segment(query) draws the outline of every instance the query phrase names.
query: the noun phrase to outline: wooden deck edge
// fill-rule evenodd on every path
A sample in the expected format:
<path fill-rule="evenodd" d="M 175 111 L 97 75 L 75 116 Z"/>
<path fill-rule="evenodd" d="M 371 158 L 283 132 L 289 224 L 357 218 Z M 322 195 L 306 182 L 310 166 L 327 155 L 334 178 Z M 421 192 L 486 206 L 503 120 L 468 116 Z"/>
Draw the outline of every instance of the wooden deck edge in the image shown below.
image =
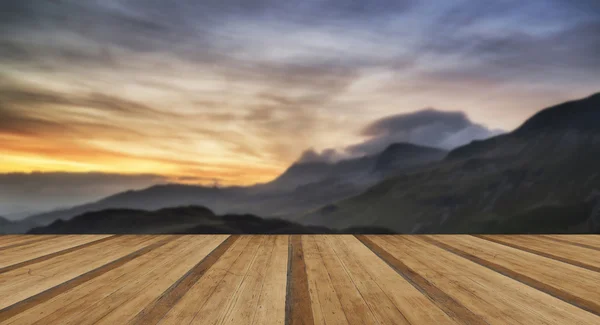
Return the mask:
<path fill-rule="evenodd" d="M 149 304 L 142 311 L 141 310 L 129 324 L 157 324 L 188 291 L 221 257 L 239 238 L 239 235 L 231 235 L 222 242 L 213 250 L 178 280 L 173 284 L 162 294 Z"/>
<path fill-rule="evenodd" d="M 63 283 L 32 296 L 0 310 L 0 322 L 8 319 L 14 316 L 49 300 L 84 283 L 100 276 L 136 258 L 146 254 L 153 250 L 166 244 L 176 239 L 176 236 L 171 236 L 162 240 L 149 245 L 131 253 L 83 274 Z"/>
<path fill-rule="evenodd" d="M 412 285 L 432 301 L 439 308 L 451 318 L 455 320 L 459 323 L 481 325 L 489 325 L 486 321 L 437 287 L 431 283 L 429 281 L 392 255 L 365 235 L 355 235 L 356 238 L 372 251 Z"/>
<path fill-rule="evenodd" d="M 422 239 L 427 242 L 440 248 L 485 267 L 493 271 L 501 274 L 533 288 L 546 293 L 565 302 L 594 314 L 600 316 L 600 305 L 598 302 L 590 301 L 574 295 L 566 291 L 540 281 L 521 273 L 517 272 L 498 264 L 473 255 L 463 250 L 454 247 L 439 241 L 431 237 L 423 237 Z"/>

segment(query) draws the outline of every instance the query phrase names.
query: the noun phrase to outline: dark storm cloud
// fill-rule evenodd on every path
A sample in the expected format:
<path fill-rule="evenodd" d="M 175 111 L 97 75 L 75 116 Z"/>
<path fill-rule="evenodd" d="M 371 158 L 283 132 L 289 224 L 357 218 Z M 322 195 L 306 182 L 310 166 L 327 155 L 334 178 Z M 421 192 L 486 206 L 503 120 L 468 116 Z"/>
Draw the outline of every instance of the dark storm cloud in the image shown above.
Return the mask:
<path fill-rule="evenodd" d="M 144 188 L 155 184 L 168 182 L 165 178 L 161 176 L 148 174 L 130 175 L 99 173 L 37 173 L 14 173 L 0 174 L 0 215 L 18 217 L 23 217 L 30 213 L 50 210 L 61 207 L 66 207 L 94 200 L 126 190 Z"/>
<path fill-rule="evenodd" d="M 483 126 L 470 121 L 464 112 L 447 112 L 430 109 L 425 109 L 417 112 L 386 117 L 376 121 L 370 124 L 362 130 L 362 135 L 369 137 L 365 142 L 348 147 L 346 151 L 356 155 L 373 154 L 381 151 L 393 143 L 402 142 L 447 149 L 451 149 L 468 143 L 474 140 L 484 139 L 502 132 L 498 130 L 490 130 Z"/>

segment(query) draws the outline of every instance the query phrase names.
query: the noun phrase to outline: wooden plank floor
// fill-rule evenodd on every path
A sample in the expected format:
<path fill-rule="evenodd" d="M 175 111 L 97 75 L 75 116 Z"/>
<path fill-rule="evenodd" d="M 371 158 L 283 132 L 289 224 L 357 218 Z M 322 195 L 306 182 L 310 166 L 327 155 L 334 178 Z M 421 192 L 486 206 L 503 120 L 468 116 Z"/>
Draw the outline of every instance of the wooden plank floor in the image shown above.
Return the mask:
<path fill-rule="evenodd" d="M 412 236 L 396 235 L 275 235 L 271 236 L 207 235 L 168 235 L 18 236 L 0 236 L 0 324 L 257 324 L 600 324 L 600 236 L 491 236 L 445 235 Z"/>

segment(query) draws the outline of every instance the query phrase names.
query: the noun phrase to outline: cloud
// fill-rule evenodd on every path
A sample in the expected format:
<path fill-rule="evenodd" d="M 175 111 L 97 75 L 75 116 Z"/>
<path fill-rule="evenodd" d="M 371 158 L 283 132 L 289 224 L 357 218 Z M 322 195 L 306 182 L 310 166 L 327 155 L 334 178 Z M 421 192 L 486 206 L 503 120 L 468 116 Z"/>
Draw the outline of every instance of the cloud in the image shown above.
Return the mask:
<path fill-rule="evenodd" d="M 34 173 L 8 173 L 0 174 L 0 215 L 11 217 L 23 217 L 38 212 L 76 205 L 96 200 L 122 191 L 145 188 L 152 185 L 169 181 L 165 177 L 157 175 L 147 174 L 129 175 L 101 173 L 42 173 L 36 172 Z"/>
<path fill-rule="evenodd" d="M 339 159 L 345 155 L 367 153 L 392 141 L 407 140 L 401 131 L 365 135 L 367 142 L 345 148 L 362 139 L 354 131 L 365 122 L 382 116 L 408 112 L 410 107 L 440 107 L 465 110 L 472 119 L 507 129 L 518 124 L 539 108 L 598 90 L 598 1 L 588 0 L 495 1 L 487 0 L 455 0 L 431 2 L 408 0 L 343 1 L 339 0 L 279 1 L 267 0 L 146 1 L 140 0 L 94 1 L 0 0 L 0 86 L 0 140 L 7 144 L 0 151 L 5 158 L 0 171 L 63 170 L 118 172 L 117 168 L 200 179 L 218 178 L 227 184 L 261 182 L 277 175 L 306 148 L 318 148 L 305 159 Z M 489 130 L 481 125 L 462 124 L 436 135 L 438 126 L 423 126 L 410 136 L 426 143 L 449 147 L 486 135 Z M 322 148 L 341 148 L 336 155 Z"/>
<path fill-rule="evenodd" d="M 450 149 L 467 144 L 474 140 L 484 139 L 502 133 L 500 130 L 490 130 L 483 126 L 470 121 L 464 112 L 449 112 L 427 109 L 412 113 L 395 115 L 380 119 L 366 126 L 362 131 L 362 135 L 368 137 L 367 141 L 347 147 L 346 151 L 354 155 L 368 155 L 380 152 L 393 143 L 402 142 L 446 149 Z"/>
<path fill-rule="evenodd" d="M 319 162 L 334 163 L 341 160 L 346 159 L 351 157 L 342 151 L 332 148 L 328 148 L 330 149 L 325 149 L 319 152 L 314 149 L 309 149 L 304 151 L 299 158 L 296 163 L 312 163 Z"/>
<path fill-rule="evenodd" d="M 361 130 L 360 134 L 367 138 L 365 141 L 340 148 L 330 148 L 319 151 L 312 148 L 304 151 L 296 163 L 325 162 L 332 163 L 341 160 L 356 157 L 378 154 L 394 143 L 409 143 L 445 149 L 452 149 L 469 143 L 475 140 L 480 140 L 504 133 L 504 131 L 497 129 L 491 130 L 482 125 L 472 122 L 464 112 L 450 112 L 431 109 L 426 109 L 406 114 L 399 114 L 382 118 L 370 123 Z"/>
<path fill-rule="evenodd" d="M 528 87 L 530 83 L 546 84 L 546 87 L 555 87 L 567 80 L 578 81 L 583 85 L 594 80 L 588 71 L 600 69 L 600 61 L 597 54 L 600 49 L 600 3 L 592 0 L 569 1 L 565 0 L 546 0 L 528 3 L 520 1 L 483 1 L 473 2 L 467 1 L 446 11 L 426 30 L 425 35 L 417 51 L 426 57 L 436 58 L 445 63 L 423 71 L 422 78 L 461 84 L 466 81 L 481 82 L 492 87 L 506 86 L 517 83 Z"/>

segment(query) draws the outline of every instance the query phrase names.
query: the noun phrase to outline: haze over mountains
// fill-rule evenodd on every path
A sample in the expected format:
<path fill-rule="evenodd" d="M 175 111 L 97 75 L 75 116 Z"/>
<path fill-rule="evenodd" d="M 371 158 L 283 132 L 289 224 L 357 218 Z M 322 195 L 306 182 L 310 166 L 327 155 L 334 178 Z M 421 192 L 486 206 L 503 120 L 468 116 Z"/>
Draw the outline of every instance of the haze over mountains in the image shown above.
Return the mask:
<path fill-rule="evenodd" d="M 296 230 L 299 224 L 338 229 L 386 229 L 401 233 L 579 233 L 600 232 L 600 93 L 583 99 L 568 102 L 545 109 L 532 117 L 512 132 L 481 141 L 476 141 L 448 152 L 442 150 L 403 143 L 393 144 L 378 154 L 333 162 L 298 162 L 272 182 L 251 187 L 214 188 L 180 185 L 154 186 L 144 190 L 123 192 L 94 203 L 30 217 L 26 221 L 47 225 L 58 219 L 69 219 L 87 212 L 118 208 L 153 210 L 169 207 L 196 205 L 205 206 L 216 213 L 253 214 L 263 217 L 276 217 L 293 221 Z M 103 219 L 108 214 L 114 227 L 102 228 L 106 231 L 123 229 L 113 210 L 75 219 L 35 230 L 42 233 L 70 229 L 85 232 L 85 225 L 92 227 L 92 215 Z M 186 222 L 167 216 L 159 221 L 183 231 L 181 225 Z M 194 231 L 200 232 L 214 229 L 200 221 Z M 155 214 L 137 211 L 134 215 Z M 158 222 L 156 218 L 147 218 L 150 223 Z"/>
<path fill-rule="evenodd" d="M 334 162 L 301 162 L 294 164 L 279 177 L 271 182 L 249 187 L 231 187 L 221 188 L 174 184 L 153 186 L 144 190 L 123 192 L 93 203 L 62 210 L 32 216 L 26 220 L 42 225 L 48 224 L 57 219 L 69 219 L 82 213 L 112 208 L 145 209 L 153 210 L 169 207 L 193 205 L 205 206 L 219 214 L 230 213 L 249 213 L 269 217 L 291 217 L 353 195 L 357 195 L 368 187 L 401 170 L 441 159 L 448 153 L 443 150 L 407 144 L 394 144 L 379 154 Z"/>

